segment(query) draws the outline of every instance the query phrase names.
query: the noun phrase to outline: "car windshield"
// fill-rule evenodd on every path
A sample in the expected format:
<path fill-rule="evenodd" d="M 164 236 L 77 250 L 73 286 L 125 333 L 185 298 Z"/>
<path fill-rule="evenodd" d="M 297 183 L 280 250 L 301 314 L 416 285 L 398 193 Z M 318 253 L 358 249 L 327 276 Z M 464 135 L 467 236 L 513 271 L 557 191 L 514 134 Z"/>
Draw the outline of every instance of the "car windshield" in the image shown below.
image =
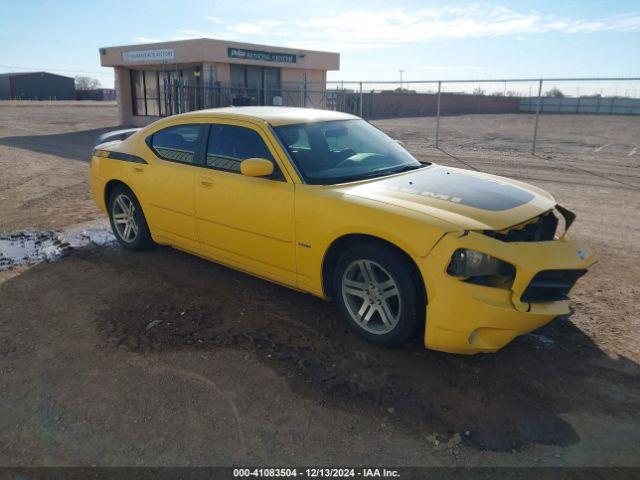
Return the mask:
<path fill-rule="evenodd" d="M 348 182 L 377 177 L 419 168 L 426 165 L 419 162 L 398 143 L 364 120 L 356 119 L 287 125 L 274 128 L 278 137 L 289 153 L 307 183 L 324 185 Z"/>

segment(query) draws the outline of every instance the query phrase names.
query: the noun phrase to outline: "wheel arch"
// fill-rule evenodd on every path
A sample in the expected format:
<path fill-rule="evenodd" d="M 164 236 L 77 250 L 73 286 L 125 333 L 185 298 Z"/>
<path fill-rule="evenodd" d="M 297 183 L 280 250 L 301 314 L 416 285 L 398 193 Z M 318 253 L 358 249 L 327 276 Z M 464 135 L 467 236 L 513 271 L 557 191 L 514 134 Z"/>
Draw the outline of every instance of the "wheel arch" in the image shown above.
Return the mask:
<path fill-rule="evenodd" d="M 103 194 L 108 215 L 113 232 L 120 244 L 131 250 L 141 250 L 151 247 L 155 241 L 142 204 L 138 195 L 127 182 L 117 178 L 113 178 L 106 182 L 103 188 Z M 110 210 L 109 199 L 115 190 L 120 187 L 127 190 L 134 198 L 131 200 L 136 202 L 136 212 L 138 212 L 143 216 L 139 221 L 138 228 L 142 233 L 142 240 L 135 238 L 133 241 L 138 243 L 132 246 L 127 244 L 121 240 L 120 235 L 116 233 L 116 226 Z"/>
<path fill-rule="evenodd" d="M 132 187 L 124 181 L 120 179 L 115 178 L 110 180 L 105 184 L 103 193 L 104 197 L 104 200 L 108 213 L 109 209 L 109 198 L 114 189 L 118 186 L 123 186 L 131 191 L 136 197 L 140 204 L 140 199 Z"/>
<path fill-rule="evenodd" d="M 428 303 L 427 293 L 425 283 L 419 268 L 412 256 L 402 248 L 391 242 L 382 238 L 370 234 L 354 233 L 348 233 L 337 238 L 330 244 L 325 253 L 322 264 L 322 289 L 325 297 L 332 297 L 333 293 L 333 273 L 341 253 L 355 244 L 370 243 L 375 243 L 396 252 L 405 262 L 409 266 L 411 274 L 420 290 L 420 298 L 425 298 L 425 304 Z"/>
<path fill-rule="evenodd" d="M 113 191 L 117 186 L 121 185 L 130 188 L 126 183 L 120 180 L 116 179 L 112 179 L 107 182 L 104 187 L 103 195 L 105 204 L 107 208 L 107 211 L 109 211 L 109 199 Z"/>

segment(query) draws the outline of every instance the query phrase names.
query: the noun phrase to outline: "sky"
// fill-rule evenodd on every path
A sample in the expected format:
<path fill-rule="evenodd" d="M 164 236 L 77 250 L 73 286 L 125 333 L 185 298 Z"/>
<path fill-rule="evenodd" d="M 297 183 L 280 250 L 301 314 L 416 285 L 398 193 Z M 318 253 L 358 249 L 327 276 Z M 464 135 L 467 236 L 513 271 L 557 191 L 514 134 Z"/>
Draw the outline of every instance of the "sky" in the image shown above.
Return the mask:
<path fill-rule="evenodd" d="M 113 87 L 113 70 L 99 66 L 99 47 L 205 37 L 338 52 L 342 55 L 340 71 L 328 73 L 331 80 L 398 80 L 402 69 L 404 80 L 619 76 L 640 76 L 640 1 L 529 1 L 501 0 L 491 2 L 377 1 L 319 0 L 287 1 L 224 0 L 220 1 L 183 0 L 164 2 L 160 0 L 98 1 L 0 0 L 0 72 L 35 70 L 44 70 L 71 76 L 82 75 L 98 78 L 104 87 Z M 640 84 L 633 87 L 640 96 Z"/>

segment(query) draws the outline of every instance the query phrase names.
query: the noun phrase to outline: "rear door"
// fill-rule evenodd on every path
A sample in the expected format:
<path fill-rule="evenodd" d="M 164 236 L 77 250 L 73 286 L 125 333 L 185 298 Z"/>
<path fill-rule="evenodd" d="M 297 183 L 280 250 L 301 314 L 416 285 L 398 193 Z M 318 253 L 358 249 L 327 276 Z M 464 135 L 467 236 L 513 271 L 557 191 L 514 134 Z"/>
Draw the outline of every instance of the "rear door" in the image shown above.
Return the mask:
<path fill-rule="evenodd" d="M 194 164 L 197 156 L 201 132 L 205 127 L 203 124 L 192 123 L 175 125 L 159 130 L 146 139 L 147 143 L 156 156 L 149 172 L 145 172 L 147 189 L 146 195 L 149 211 L 147 216 L 154 235 L 171 244 L 194 252 L 198 251 L 199 244 L 194 216 L 194 187 L 195 169 Z"/>
<path fill-rule="evenodd" d="M 294 237 L 294 184 L 286 177 L 276 159 L 277 153 L 266 132 L 248 122 L 227 120 L 210 124 L 206 139 L 202 144 L 204 149 L 203 164 L 196 168 L 195 197 L 195 212 L 198 234 L 204 253 L 213 258 L 293 287 L 296 281 Z M 248 177 L 240 174 L 240 162 L 249 158 L 264 158 L 274 162 L 276 172 L 270 177 Z"/>

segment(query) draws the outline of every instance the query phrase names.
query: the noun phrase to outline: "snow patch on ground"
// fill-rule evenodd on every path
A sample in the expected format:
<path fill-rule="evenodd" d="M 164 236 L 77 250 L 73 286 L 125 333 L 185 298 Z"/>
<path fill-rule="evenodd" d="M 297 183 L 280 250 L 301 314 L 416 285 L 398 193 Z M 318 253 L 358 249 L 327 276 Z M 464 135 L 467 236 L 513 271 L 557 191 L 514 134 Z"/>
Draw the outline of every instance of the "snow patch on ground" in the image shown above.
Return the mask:
<path fill-rule="evenodd" d="M 115 238 L 108 227 L 102 224 L 91 224 L 77 226 L 68 230 L 59 232 L 29 229 L 7 234 L 0 234 L 0 271 L 7 270 L 22 266 L 34 265 L 43 262 L 51 262 L 63 257 L 75 249 L 90 245 L 107 246 L 115 242 Z"/>

